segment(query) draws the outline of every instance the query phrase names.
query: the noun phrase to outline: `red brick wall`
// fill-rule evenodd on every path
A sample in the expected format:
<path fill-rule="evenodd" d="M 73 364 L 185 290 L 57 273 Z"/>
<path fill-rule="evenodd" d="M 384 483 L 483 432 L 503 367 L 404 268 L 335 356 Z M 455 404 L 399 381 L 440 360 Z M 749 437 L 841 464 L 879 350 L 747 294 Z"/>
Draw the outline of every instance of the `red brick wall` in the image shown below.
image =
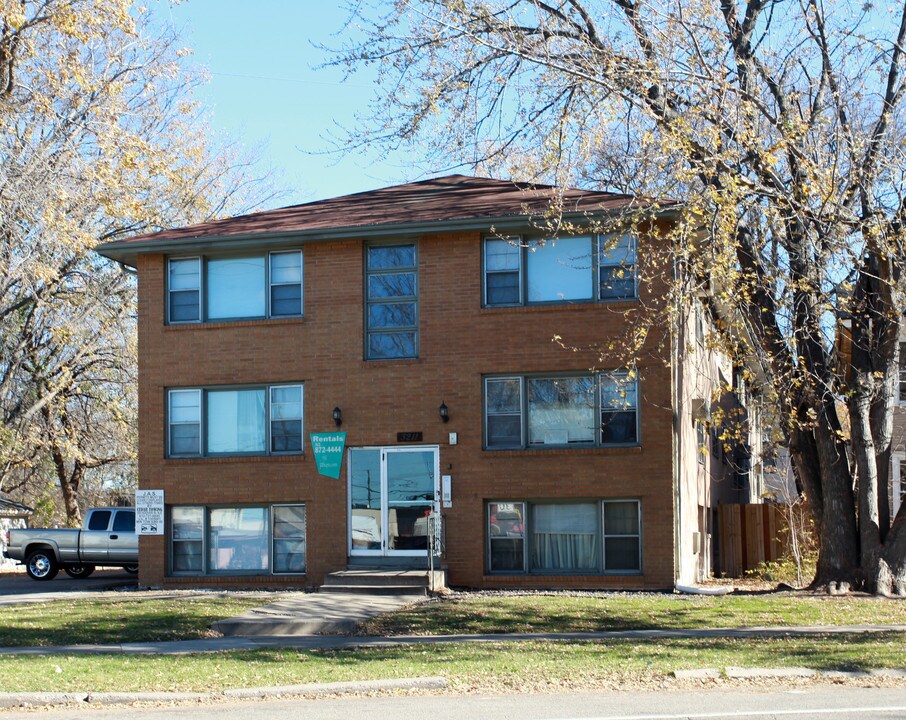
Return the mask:
<path fill-rule="evenodd" d="M 346 566 L 346 462 L 340 481 L 318 475 L 307 439 L 305 457 L 164 459 L 164 388 L 300 381 L 305 383 L 305 433 L 333 430 L 332 408 L 341 407 L 348 446 L 395 444 L 397 431 L 421 431 L 424 443 L 440 445 L 440 472 L 452 475 L 453 507 L 444 511 L 450 584 L 461 586 L 664 587 L 673 585 L 674 563 L 670 374 L 652 340 L 641 361 L 641 447 L 567 450 L 482 451 L 482 374 L 584 370 L 602 366 L 594 349 L 569 352 L 551 340 L 556 335 L 580 349 L 624 331 L 623 310 L 635 304 L 590 304 L 481 309 L 481 239 L 479 233 L 426 235 L 419 240 L 420 357 L 416 360 L 363 361 L 363 242 L 355 241 L 312 243 L 305 246 L 304 319 L 165 326 L 165 257 L 146 255 L 139 260 L 140 487 L 165 489 L 167 504 L 304 502 L 307 506 L 308 573 L 305 577 L 165 578 L 165 545 L 163 537 L 142 537 L 140 582 L 149 585 L 319 585 L 326 573 Z M 485 575 L 485 506 L 486 500 L 631 497 L 642 499 L 643 575 L 599 577 L 502 577 Z M 450 422 L 444 425 L 437 413 L 442 400 L 449 406 Z M 458 445 L 448 445 L 448 432 L 458 432 Z"/>

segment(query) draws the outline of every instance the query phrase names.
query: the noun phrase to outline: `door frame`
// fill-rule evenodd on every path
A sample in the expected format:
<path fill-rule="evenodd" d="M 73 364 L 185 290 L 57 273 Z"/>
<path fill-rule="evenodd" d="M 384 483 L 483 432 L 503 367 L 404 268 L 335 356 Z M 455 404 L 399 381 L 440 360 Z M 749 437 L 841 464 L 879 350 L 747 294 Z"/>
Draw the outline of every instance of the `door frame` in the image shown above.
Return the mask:
<path fill-rule="evenodd" d="M 420 550 L 398 550 L 388 548 L 389 530 L 389 506 L 387 490 L 388 482 L 388 455 L 392 453 L 421 452 L 434 452 L 434 496 L 433 501 L 427 501 L 423 504 L 430 504 L 434 513 L 440 514 L 440 476 L 439 445 L 386 445 L 384 446 L 363 446 L 347 448 L 347 530 L 346 537 L 348 557 L 398 558 L 427 557 L 430 549 Z M 381 499 L 380 505 L 381 521 L 381 549 L 352 548 L 352 474 L 351 451 L 373 450 L 381 453 L 380 465 L 381 469 L 380 487 Z"/>

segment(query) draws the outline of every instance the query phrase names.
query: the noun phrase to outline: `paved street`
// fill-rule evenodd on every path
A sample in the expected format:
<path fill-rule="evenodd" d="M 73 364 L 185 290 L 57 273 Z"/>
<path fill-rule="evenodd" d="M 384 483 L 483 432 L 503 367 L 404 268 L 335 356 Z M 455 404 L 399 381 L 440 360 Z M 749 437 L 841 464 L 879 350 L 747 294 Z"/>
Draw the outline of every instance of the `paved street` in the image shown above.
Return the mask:
<path fill-rule="evenodd" d="M 430 718 L 434 720 L 470 720 L 475 717 L 502 720 L 734 720 L 775 718 L 852 720 L 906 718 L 906 690 L 853 688 L 840 686 L 819 686 L 800 690 L 754 691 L 720 689 L 695 692 L 640 692 L 576 693 L 542 695 L 466 696 L 432 695 L 401 697 L 347 697 L 311 700 L 250 701 L 156 708 L 64 708 L 45 711 L 40 715 L 51 720 L 77 719 L 110 720 L 137 718 L 144 720 L 172 720 L 190 715 L 199 720 L 229 717 L 233 720 L 271 720 L 304 716 L 308 720 L 347 720 L 352 717 L 372 720 L 399 720 L 403 718 Z M 34 717 L 33 711 L 0 712 L 0 717 Z"/>
<path fill-rule="evenodd" d="M 73 579 L 61 571 L 53 580 L 42 582 L 32 580 L 23 572 L 0 572 L 0 606 L 30 601 L 40 602 L 54 599 L 61 594 L 65 595 L 137 587 L 137 577 L 117 568 L 99 569 L 87 579 Z"/>

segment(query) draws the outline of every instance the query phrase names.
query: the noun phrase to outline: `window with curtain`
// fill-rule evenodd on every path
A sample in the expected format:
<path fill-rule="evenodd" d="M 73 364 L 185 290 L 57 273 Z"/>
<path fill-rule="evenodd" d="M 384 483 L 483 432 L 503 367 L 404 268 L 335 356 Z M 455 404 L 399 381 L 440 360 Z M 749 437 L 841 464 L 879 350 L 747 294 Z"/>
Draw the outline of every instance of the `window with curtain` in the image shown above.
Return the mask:
<path fill-rule="evenodd" d="M 490 574 L 614 574 L 637 573 L 641 572 L 641 504 L 639 500 L 588 500 L 569 502 L 514 500 L 492 501 L 487 504 L 487 569 Z"/>
<path fill-rule="evenodd" d="M 209 510 L 208 529 L 208 572 L 250 572 L 267 570 L 269 566 L 268 509 L 264 507 L 242 507 L 240 508 L 213 508 Z"/>
<path fill-rule="evenodd" d="M 247 390 L 214 390 L 206 392 L 207 436 L 207 449 L 209 454 L 222 454 L 260 453 L 266 450 L 265 400 L 266 394 L 263 389 L 251 389 Z"/>
<path fill-rule="evenodd" d="M 546 447 L 607 446 L 634 445 L 639 444 L 639 391 L 637 375 L 624 370 L 585 375 L 485 377 L 484 382 L 484 447 L 489 450 Z"/>
<path fill-rule="evenodd" d="M 253 256 L 238 258 L 212 259 L 207 262 L 206 273 L 207 320 L 215 320 L 264 317 L 266 313 L 265 286 L 265 256 Z"/>
<path fill-rule="evenodd" d="M 248 575 L 306 573 L 306 509 L 304 504 L 279 504 L 281 505 L 218 507 L 194 506 L 173 506 L 169 508 L 169 572 L 174 575 L 239 574 Z"/>
<path fill-rule="evenodd" d="M 532 509 L 533 515 L 531 534 L 531 569 L 538 571 L 585 571 L 598 569 L 598 505 L 594 503 L 576 504 L 566 504 L 534 505 Z"/>
<path fill-rule="evenodd" d="M 252 255 L 215 257 L 169 258 L 167 262 L 167 322 L 171 324 L 217 322 L 246 319 L 289 317 L 300 317 L 303 310 L 303 254 L 301 250 L 282 250 L 274 252 L 262 252 Z"/>
<path fill-rule="evenodd" d="M 483 303 L 485 307 L 500 307 L 547 303 L 569 303 L 595 301 L 620 301 L 633 300 L 638 297 L 637 260 L 637 237 L 631 233 L 620 235 L 587 235 L 540 239 L 488 237 L 483 242 Z"/>
<path fill-rule="evenodd" d="M 201 457 L 209 455 L 276 454 L 300 454 L 304 451 L 303 428 L 303 384 L 253 387 L 249 388 L 172 389 L 168 391 L 168 457 Z"/>

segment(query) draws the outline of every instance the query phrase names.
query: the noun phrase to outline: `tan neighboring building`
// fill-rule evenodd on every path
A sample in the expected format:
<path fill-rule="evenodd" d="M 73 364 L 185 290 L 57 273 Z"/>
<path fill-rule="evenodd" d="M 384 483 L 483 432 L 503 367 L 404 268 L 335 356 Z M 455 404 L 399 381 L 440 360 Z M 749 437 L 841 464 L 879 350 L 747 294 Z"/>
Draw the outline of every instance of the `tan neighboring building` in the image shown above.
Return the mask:
<path fill-rule="evenodd" d="M 891 512 L 891 518 L 895 517 L 901 505 L 906 499 L 906 337 L 900 337 L 900 376 L 896 407 L 894 413 L 894 417 L 891 460 L 891 486 L 890 490 Z"/>

